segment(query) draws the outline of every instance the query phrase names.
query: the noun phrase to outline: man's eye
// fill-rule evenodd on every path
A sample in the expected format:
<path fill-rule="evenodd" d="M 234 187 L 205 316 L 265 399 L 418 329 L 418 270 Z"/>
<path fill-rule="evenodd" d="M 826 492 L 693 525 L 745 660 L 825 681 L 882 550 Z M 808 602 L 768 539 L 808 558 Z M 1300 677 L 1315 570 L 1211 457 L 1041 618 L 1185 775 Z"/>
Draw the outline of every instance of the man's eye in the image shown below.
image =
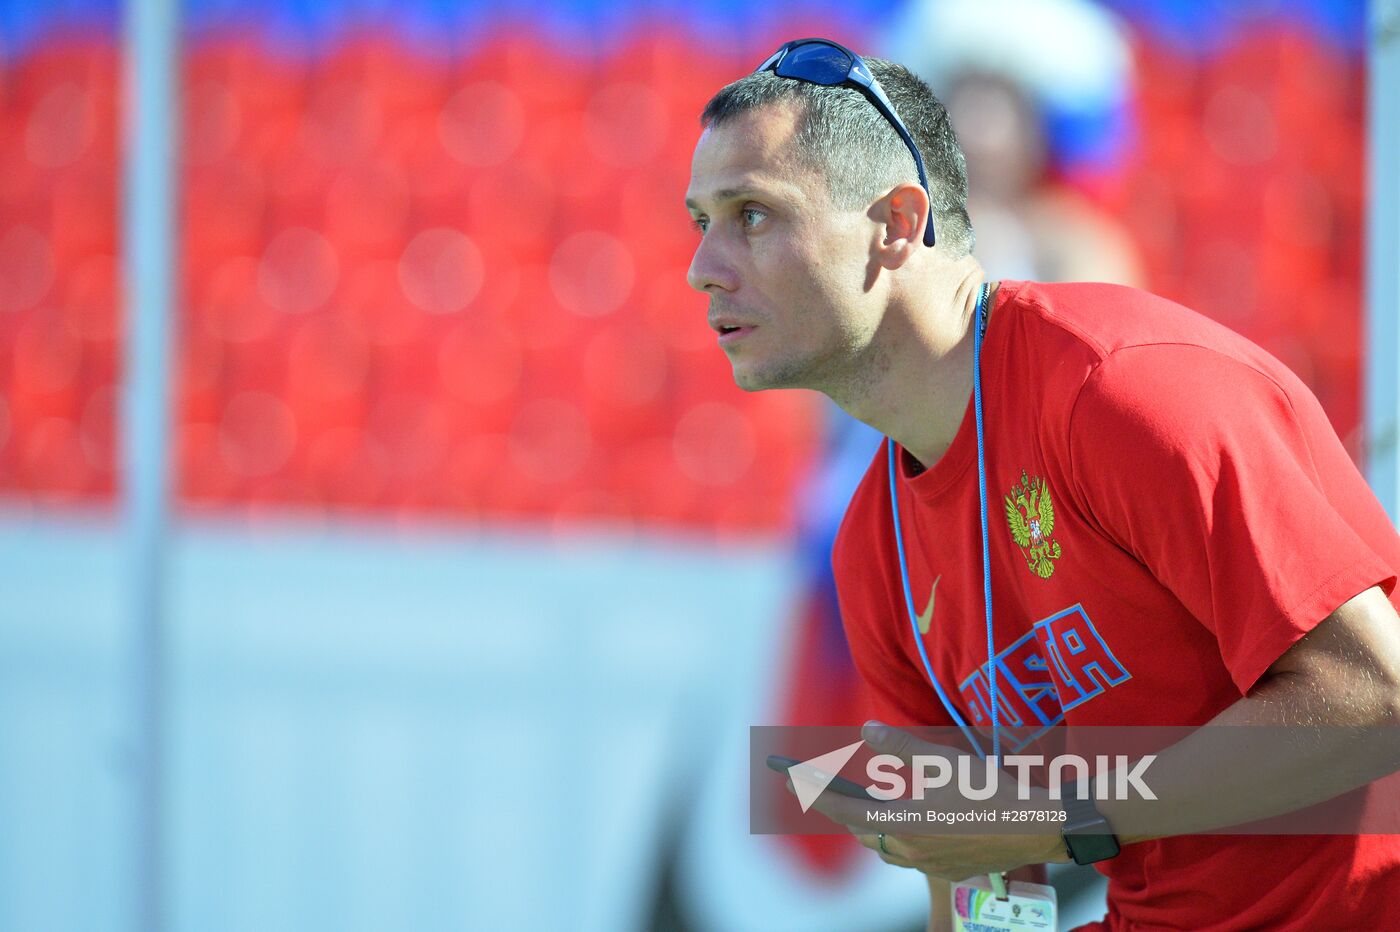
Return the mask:
<path fill-rule="evenodd" d="M 702 234 L 707 231 L 708 223 L 708 218 L 693 218 L 690 223 L 691 228 L 697 232 Z"/>
<path fill-rule="evenodd" d="M 766 212 L 755 208 L 747 208 L 742 211 L 746 226 L 753 226 L 766 217 Z"/>

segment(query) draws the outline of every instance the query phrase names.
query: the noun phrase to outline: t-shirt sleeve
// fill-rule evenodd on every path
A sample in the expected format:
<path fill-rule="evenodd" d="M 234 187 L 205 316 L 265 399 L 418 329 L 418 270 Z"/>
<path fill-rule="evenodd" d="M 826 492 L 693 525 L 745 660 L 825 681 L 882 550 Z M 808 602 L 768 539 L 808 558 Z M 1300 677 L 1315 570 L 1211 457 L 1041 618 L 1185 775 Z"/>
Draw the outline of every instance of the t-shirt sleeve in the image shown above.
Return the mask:
<path fill-rule="evenodd" d="M 1247 693 L 1266 669 L 1303 635 L 1348 599 L 1372 586 L 1395 587 L 1395 573 L 1339 513 L 1314 465 L 1313 444 L 1339 442 L 1329 426 L 1302 423 L 1288 394 L 1268 374 L 1209 348 L 1186 345 L 1154 345 L 1119 349 L 1100 363 L 1085 381 L 1074 403 L 1069 430 L 1070 478 L 1087 517 L 1148 568 L 1216 638 L 1222 659 L 1241 693 Z"/>
<path fill-rule="evenodd" d="M 853 545 L 844 528 L 833 551 L 833 561 L 841 616 L 852 658 L 861 679 L 868 715 L 892 726 L 951 726 L 953 721 L 938 704 L 924 675 L 907 653 L 899 649 L 895 639 L 901 635 L 913 638 L 907 617 L 892 605 L 883 575 L 888 570 L 871 549 Z M 849 514 L 846 521 L 851 522 L 855 516 Z"/>

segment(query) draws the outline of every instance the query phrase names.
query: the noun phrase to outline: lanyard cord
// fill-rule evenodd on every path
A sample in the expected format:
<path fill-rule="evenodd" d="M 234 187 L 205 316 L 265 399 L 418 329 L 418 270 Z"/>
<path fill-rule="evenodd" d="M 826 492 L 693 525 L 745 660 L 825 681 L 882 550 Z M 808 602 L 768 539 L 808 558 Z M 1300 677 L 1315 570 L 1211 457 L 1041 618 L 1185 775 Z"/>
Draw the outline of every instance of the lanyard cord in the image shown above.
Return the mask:
<path fill-rule="evenodd" d="M 980 355 L 990 310 L 987 304 L 989 286 L 984 283 L 980 292 L 976 310 L 977 323 L 974 333 L 974 406 L 976 421 L 979 503 L 979 513 L 981 528 L 982 561 L 988 656 L 988 673 L 993 739 L 993 758 L 1000 759 L 997 677 L 997 665 L 993 631 L 993 615 L 989 550 L 988 514 L 982 393 L 980 371 Z"/>
<path fill-rule="evenodd" d="M 982 558 L 988 656 L 988 672 L 994 758 L 1000 758 L 999 722 L 994 641 L 993 637 L 984 433 L 980 369 L 980 354 L 989 314 L 987 303 L 990 287 L 984 283 L 980 291 L 975 311 L 974 346 L 974 403 L 977 449 Z M 933 671 L 915 613 L 907 562 L 902 537 L 896 478 L 896 453 L 894 440 L 887 438 L 887 454 L 894 532 L 899 560 L 906 608 L 916 644 L 927 675 L 941 703 L 980 758 L 986 757 L 975 735 L 948 697 Z"/>

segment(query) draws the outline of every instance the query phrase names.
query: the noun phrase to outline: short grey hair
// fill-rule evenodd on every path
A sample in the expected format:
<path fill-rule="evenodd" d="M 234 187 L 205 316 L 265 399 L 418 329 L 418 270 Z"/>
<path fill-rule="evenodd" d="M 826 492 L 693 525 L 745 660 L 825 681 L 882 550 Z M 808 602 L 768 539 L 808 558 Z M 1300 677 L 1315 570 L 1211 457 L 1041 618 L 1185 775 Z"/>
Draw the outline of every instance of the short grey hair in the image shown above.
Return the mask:
<path fill-rule="evenodd" d="M 800 156 L 825 177 L 833 204 L 842 209 L 860 209 L 903 182 L 917 183 L 917 165 L 896 130 L 861 91 L 846 86 L 831 87 L 780 77 L 770 70 L 748 75 L 722 88 L 704 107 L 700 123 L 708 129 L 750 111 L 779 102 L 800 104 L 800 122 L 793 140 Z M 966 205 L 968 191 L 966 162 L 945 108 L 925 82 L 904 66 L 878 58 L 863 58 L 912 136 L 924 159 L 938 247 L 956 257 L 972 253 L 974 236 Z"/>

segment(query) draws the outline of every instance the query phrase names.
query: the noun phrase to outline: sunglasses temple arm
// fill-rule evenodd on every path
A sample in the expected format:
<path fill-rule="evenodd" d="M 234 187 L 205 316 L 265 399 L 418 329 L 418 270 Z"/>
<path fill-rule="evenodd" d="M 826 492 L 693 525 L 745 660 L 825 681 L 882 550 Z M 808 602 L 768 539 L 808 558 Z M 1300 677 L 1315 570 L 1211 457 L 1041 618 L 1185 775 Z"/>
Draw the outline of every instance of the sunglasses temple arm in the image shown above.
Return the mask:
<path fill-rule="evenodd" d="M 895 127 L 908 147 L 915 162 L 921 187 L 925 190 L 929 203 L 929 214 L 924 233 L 924 244 L 930 247 L 934 246 L 936 241 L 936 233 L 933 220 L 933 206 L 924 163 L 921 155 L 910 135 L 903 127 L 895 124 Z"/>
<path fill-rule="evenodd" d="M 882 113 L 897 132 L 909 150 L 915 162 L 920 184 L 925 191 L 929 201 L 929 215 L 924 234 L 924 245 L 931 247 L 935 245 L 936 233 L 933 221 L 933 209 L 931 193 L 928 183 L 925 165 L 920 152 L 911 135 L 896 114 L 893 105 L 877 83 L 869 83 L 851 77 L 852 82 L 860 86 L 865 92 L 867 97 Z"/>

